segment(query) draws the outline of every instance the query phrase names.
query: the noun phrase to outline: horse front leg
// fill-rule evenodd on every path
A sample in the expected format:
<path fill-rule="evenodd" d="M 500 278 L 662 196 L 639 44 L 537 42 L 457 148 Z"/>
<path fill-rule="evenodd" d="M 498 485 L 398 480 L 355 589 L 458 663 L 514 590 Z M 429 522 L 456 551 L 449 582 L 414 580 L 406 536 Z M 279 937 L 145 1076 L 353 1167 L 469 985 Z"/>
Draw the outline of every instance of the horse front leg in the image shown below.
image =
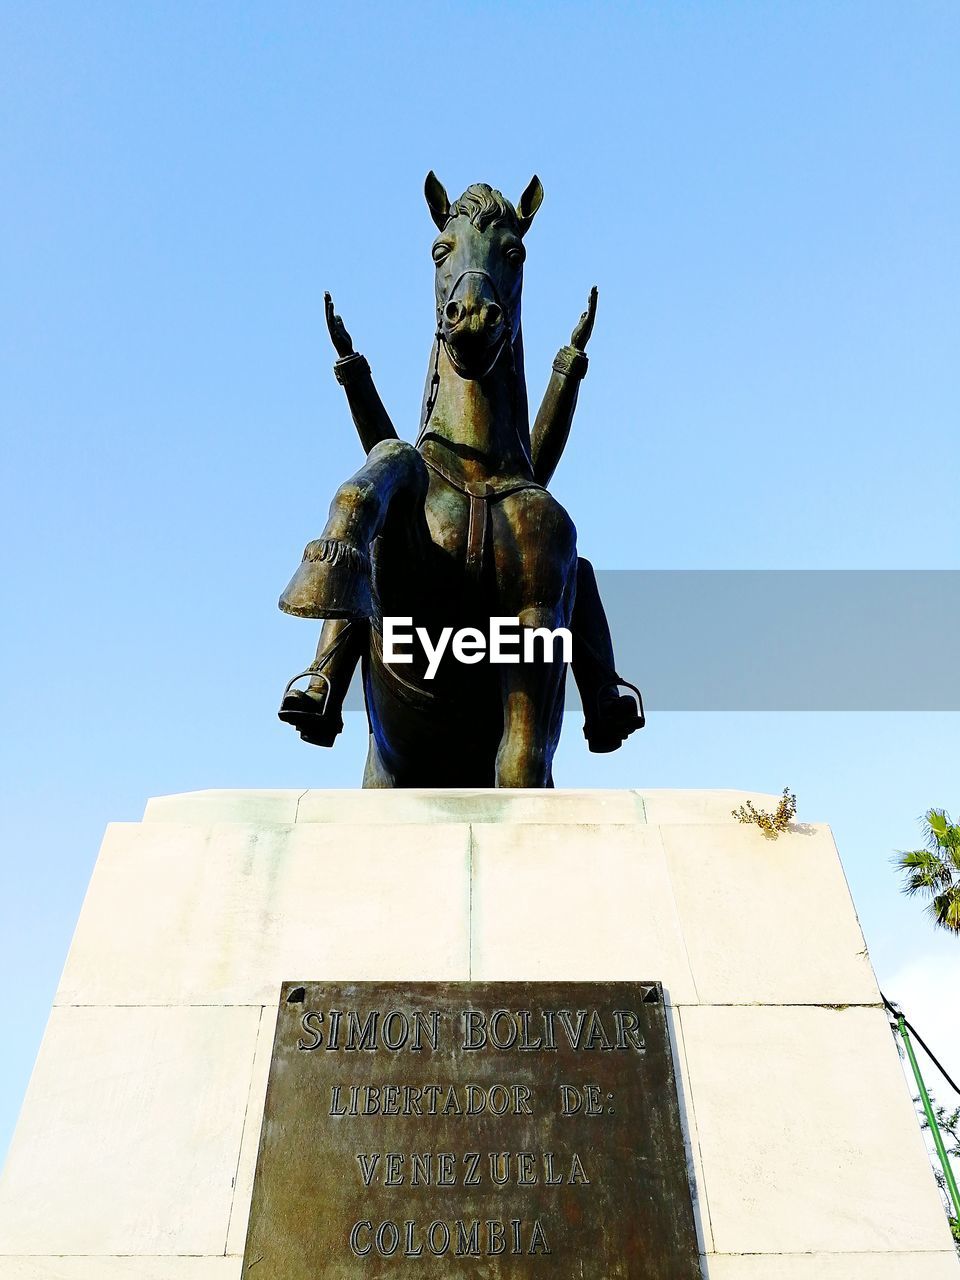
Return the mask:
<path fill-rule="evenodd" d="M 504 537 L 495 539 L 499 602 L 504 614 L 517 617 L 524 631 L 538 627 L 550 632 L 569 627 L 575 595 L 576 567 L 576 532 L 564 509 L 542 490 L 527 490 L 503 502 Z M 502 666 L 503 730 L 494 767 L 497 787 L 540 788 L 552 786 L 552 764 L 561 729 L 565 667 L 558 649 L 559 637 L 549 655 L 541 644 L 534 660 Z"/>
<path fill-rule="evenodd" d="M 502 679 L 504 722 L 503 732 L 496 759 L 495 776 L 497 788 L 544 788 L 552 785 L 552 762 L 560 735 L 565 667 L 560 659 L 552 661 L 539 661 L 506 667 Z M 518 616 L 524 628 L 545 628 L 552 631 L 569 623 L 567 610 L 522 609 Z"/>
<path fill-rule="evenodd" d="M 428 483 L 424 462 L 413 446 L 398 440 L 385 440 L 373 447 L 361 469 L 339 487 L 330 506 L 327 523 L 320 537 L 307 545 L 301 566 L 279 602 L 283 610 L 301 616 L 359 620 L 373 615 L 370 545 L 380 532 L 389 514 L 399 508 L 421 511 Z"/>

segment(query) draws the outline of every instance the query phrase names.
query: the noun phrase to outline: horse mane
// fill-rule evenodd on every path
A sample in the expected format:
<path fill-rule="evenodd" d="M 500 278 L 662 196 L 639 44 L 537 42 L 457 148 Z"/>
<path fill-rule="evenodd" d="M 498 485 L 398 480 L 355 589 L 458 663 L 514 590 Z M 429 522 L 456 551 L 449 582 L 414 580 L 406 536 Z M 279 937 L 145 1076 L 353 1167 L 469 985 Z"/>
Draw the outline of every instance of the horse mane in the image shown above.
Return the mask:
<path fill-rule="evenodd" d="M 489 225 L 504 223 L 519 233 L 519 223 L 514 205 L 497 190 L 485 183 L 477 183 L 470 185 L 458 199 L 450 206 L 448 220 L 458 216 L 467 216 L 474 227 L 481 232 Z"/>

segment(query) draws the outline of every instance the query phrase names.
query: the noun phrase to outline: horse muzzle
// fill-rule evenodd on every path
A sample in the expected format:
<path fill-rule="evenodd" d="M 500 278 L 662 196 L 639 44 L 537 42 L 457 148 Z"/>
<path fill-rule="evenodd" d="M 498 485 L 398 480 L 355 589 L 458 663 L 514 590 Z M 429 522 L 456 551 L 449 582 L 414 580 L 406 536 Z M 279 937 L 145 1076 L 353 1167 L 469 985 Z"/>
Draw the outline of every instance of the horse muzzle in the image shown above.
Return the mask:
<path fill-rule="evenodd" d="M 439 308 L 439 333 L 455 371 L 463 378 L 477 379 L 490 372 L 502 352 L 507 336 L 507 318 L 496 294 L 495 286 L 484 271 L 466 271 L 459 278 L 445 301 Z"/>
<path fill-rule="evenodd" d="M 497 313 L 491 317 L 480 314 L 468 314 L 451 323 L 445 311 L 440 328 L 440 334 L 453 368 L 462 378 L 475 379 L 484 376 L 492 370 L 504 347 L 507 335 L 506 325 L 498 305 L 494 303 L 489 309 Z"/>

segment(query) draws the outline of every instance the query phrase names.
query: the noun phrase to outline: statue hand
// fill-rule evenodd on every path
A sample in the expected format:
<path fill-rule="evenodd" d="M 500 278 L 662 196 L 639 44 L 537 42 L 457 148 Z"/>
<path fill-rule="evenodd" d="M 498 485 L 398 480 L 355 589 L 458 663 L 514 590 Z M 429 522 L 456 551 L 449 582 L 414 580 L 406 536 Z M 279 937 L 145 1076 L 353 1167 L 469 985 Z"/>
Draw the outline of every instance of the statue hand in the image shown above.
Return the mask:
<path fill-rule="evenodd" d="M 334 310 L 332 298 L 330 292 L 324 292 L 324 299 L 325 317 L 331 340 L 340 358 L 344 358 L 354 353 L 352 339 L 341 318 Z"/>
<path fill-rule="evenodd" d="M 595 285 L 590 292 L 587 309 L 582 314 L 571 335 L 571 345 L 580 351 L 584 351 L 592 333 L 596 314 L 598 290 Z"/>

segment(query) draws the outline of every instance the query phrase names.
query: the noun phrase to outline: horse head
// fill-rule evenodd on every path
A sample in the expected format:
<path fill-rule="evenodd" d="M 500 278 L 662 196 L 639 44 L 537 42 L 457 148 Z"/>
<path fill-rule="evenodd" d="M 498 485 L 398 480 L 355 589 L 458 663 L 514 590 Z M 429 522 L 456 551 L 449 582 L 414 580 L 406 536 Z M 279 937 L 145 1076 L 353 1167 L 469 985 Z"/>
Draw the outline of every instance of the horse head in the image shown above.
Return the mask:
<path fill-rule="evenodd" d="M 520 308 L 524 254 L 522 240 L 541 202 L 544 193 L 538 177 L 532 178 L 516 207 L 487 184 L 473 184 L 451 205 L 442 184 L 431 171 L 426 178 L 425 195 L 434 221 L 440 232 L 431 249 L 436 269 L 437 333 L 457 374 L 464 379 L 479 379 L 491 371 L 508 343 L 516 343 L 520 330 Z"/>

